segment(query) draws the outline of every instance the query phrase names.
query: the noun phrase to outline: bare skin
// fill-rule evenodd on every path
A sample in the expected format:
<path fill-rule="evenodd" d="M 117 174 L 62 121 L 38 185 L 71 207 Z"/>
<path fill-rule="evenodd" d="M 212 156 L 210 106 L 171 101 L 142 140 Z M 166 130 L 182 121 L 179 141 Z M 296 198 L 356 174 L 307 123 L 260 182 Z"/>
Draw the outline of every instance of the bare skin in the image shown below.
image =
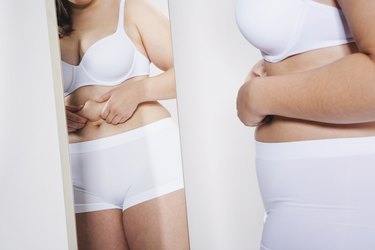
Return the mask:
<path fill-rule="evenodd" d="M 169 112 L 156 100 L 175 98 L 175 85 L 173 72 L 172 51 L 168 20 L 155 10 L 144 0 L 127 0 L 125 6 L 124 29 L 139 51 L 164 72 L 158 76 L 150 77 L 142 76 L 129 79 L 115 86 L 85 86 L 76 90 L 65 98 L 70 143 L 82 142 L 125 132 L 170 116 Z M 84 250 L 104 249 L 109 250 L 146 249 L 189 249 L 188 234 L 184 190 L 182 189 L 142 203 L 129 208 L 124 211 L 113 209 L 76 214 L 77 233 L 79 249 Z M 72 16 L 74 32 L 60 40 L 62 60 L 73 65 L 78 65 L 89 48 L 97 41 L 115 32 L 118 20 L 119 0 L 70 0 L 74 5 Z"/>
<path fill-rule="evenodd" d="M 119 86 L 110 87 L 106 86 L 86 86 L 76 90 L 70 95 L 65 98 L 66 105 L 75 106 L 84 105 L 76 114 L 86 118 L 88 120 L 84 127 L 69 134 L 69 142 L 73 143 L 95 139 L 121 133 L 150 123 L 170 116 L 168 111 L 156 101 L 150 101 L 142 103 L 139 103 L 136 109 L 129 119 L 125 122 L 114 125 L 106 122 L 101 116 L 101 113 L 105 105 L 105 102 L 101 103 L 94 101 L 109 90 L 114 89 Z M 143 79 L 146 77 L 137 77 L 126 81 L 122 84 L 138 83 L 139 79 Z"/>
<path fill-rule="evenodd" d="M 348 137 L 375 136 L 374 92 L 372 83 L 375 79 L 374 61 L 372 55 L 375 42 L 375 34 L 365 31 L 366 25 L 358 25 L 366 20 L 366 12 L 368 20 L 372 16 L 371 12 L 373 3 L 364 0 L 361 7 L 352 1 L 344 0 L 338 2 L 329 0 L 320 0 L 319 3 L 341 8 L 345 15 L 357 42 L 338 46 L 315 50 L 292 56 L 278 63 L 271 63 L 265 62 L 255 70 L 261 73 L 249 77 L 239 93 L 238 103 L 240 119 L 247 125 L 256 126 L 255 139 L 261 142 L 280 142 Z M 266 116 L 269 119 L 263 120 Z"/>
<path fill-rule="evenodd" d="M 76 216 L 76 220 L 78 236 L 78 245 L 79 249 L 102 250 L 102 249 L 117 250 L 126 250 L 131 249 L 140 250 L 157 249 L 173 250 L 177 249 L 185 250 L 189 249 L 187 221 L 180 218 L 186 218 L 185 207 L 185 195 L 183 190 L 179 190 L 163 196 L 159 198 L 144 202 L 128 209 L 122 213 L 121 210 L 114 209 L 78 214 Z"/>

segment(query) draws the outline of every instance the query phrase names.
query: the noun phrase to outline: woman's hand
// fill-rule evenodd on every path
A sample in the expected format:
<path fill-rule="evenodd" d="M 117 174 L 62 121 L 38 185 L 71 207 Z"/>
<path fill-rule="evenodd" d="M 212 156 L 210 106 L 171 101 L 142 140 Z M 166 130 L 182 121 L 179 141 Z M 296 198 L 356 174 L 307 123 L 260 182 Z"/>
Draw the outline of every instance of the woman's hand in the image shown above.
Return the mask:
<path fill-rule="evenodd" d="M 256 88 L 259 83 L 260 78 L 266 76 L 265 68 L 263 59 L 256 64 L 253 67 L 246 78 L 245 82 L 239 90 L 237 98 L 237 114 L 240 120 L 247 126 L 258 126 L 264 123 L 269 121 L 271 117 L 266 115 L 268 114 L 262 114 L 257 108 L 261 104 L 257 102 L 258 98 Z"/>
<path fill-rule="evenodd" d="M 266 76 L 265 63 L 266 62 L 262 59 L 263 60 L 258 61 L 251 69 L 248 75 L 245 80 L 245 82 L 249 81 L 256 77 L 262 77 Z"/>
<path fill-rule="evenodd" d="M 90 122 L 95 122 L 101 119 L 101 117 L 100 115 L 103 108 L 105 104 L 103 103 L 99 103 L 93 100 L 89 99 L 84 103 L 84 104 L 83 108 L 78 112 L 76 114 L 86 118 Z"/>
<path fill-rule="evenodd" d="M 106 102 L 100 114 L 101 118 L 105 120 L 107 123 L 115 125 L 123 123 L 129 119 L 134 113 L 139 103 L 141 103 L 141 97 L 142 95 L 139 81 L 134 82 L 128 82 L 117 87 L 109 91 L 95 101 L 99 103 Z"/>
<path fill-rule="evenodd" d="M 83 107 L 83 105 L 76 107 L 78 106 L 72 106 L 66 105 L 68 106 L 65 106 L 66 111 L 66 115 L 68 131 L 70 134 L 70 132 L 74 132 L 82 128 L 86 125 L 87 121 L 87 119 L 77 114 L 76 113 L 80 111 Z"/>

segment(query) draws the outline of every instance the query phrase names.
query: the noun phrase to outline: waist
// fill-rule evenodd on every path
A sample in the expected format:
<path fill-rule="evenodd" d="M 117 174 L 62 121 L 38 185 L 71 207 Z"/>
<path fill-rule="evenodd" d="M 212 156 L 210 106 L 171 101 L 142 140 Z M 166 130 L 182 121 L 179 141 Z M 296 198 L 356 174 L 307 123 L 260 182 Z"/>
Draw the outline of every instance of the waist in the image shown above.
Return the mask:
<path fill-rule="evenodd" d="M 260 159 L 275 160 L 297 159 L 318 158 L 340 157 L 344 156 L 363 155 L 375 155 L 375 135 L 370 136 L 347 137 L 333 138 L 311 139 L 300 141 L 279 142 L 271 143 L 266 143 L 258 141 L 255 142 L 256 148 L 256 157 Z"/>
<path fill-rule="evenodd" d="M 80 153 L 97 151 L 106 149 L 132 142 L 133 141 L 159 134 L 162 131 L 168 131 L 169 134 L 172 131 L 178 134 L 178 127 L 171 117 L 167 117 L 150 123 L 143 126 L 132 129 L 123 133 L 119 133 L 114 135 L 108 136 L 101 138 L 74 143 L 69 143 L 69 153 Z"/>
<path fill-rule="evenodd" d="M 79 106 L 84 105 L 82 109 L 77 114 L 87 118 L 88 120 L 85 126 L 81 129 L 71 133 L 69 133 L 69 143 L 74 143 L 92 140 L 119 134 L 151 123 L 165 118 L 170 117 L 170 113 L 162 105 L 155 101 L 140 103 L 131 117 L 126 122 L 116 125 L 110 124 L 101 118 L 100 114 L 105 105 L 106 102 L 98 103 L 95 100 L 105 93 L 117 87 L 116 85 L 114 86 L 89 85 L 80 88 L 71 93 L 69 96 L 65 97 L 65 101 L 66 105 Z M 137 84 L 137 82 L 147 77 L 145 76 L 138 76 L 130 79 L 121 84 Z"/>
<path fill-rule="evenodd" d="M 375 136 L 375 122 L 354 124 L 330 124 L 298 119 L 277 116 L 273 116 L 271 121 L 256 128 L 255 133 L 255 141 L 269 143 L 276 142 L 288 142 L 308 140 L 339 138 L 362 137 Z"/>
<path fill-rule="evenodd" d="M 278 116 L 273 116 L 271 121 L 258 127 L 255 132 L 255 137 L 258 142 L 284 142 L 321 139 L 333 138 L 352 137 L 371 136 L 375 135 L 375 122 L 359 124 L 331 124 L 323 123 L 307 120 L 297 119 Z M 336 46 L 310 51 L 290 57 L 278 63 L 273 63 L 265 62 L 265 68 L 266 76 L 274 76 L 286 74 L 291 74 L 315 69 L 331 63 L 347 55 L 357 52 L 358 50 L 355 43 L 350 43 L 342 45 Z"/>
<path fill-rule="evenodd" d="M 94 121 L 88 121 L 86 125 L 81 129 L 75 132 L 69 133 L 69 143 L 74 143 L 97 139 L 114 135 L 118 134 L 138 128 L 154 122 L 165 118 L 170 117 L 170 113 L 160 104 L 157 102 L 149 102 L 140 104 L 132 116 L 124 123 L 119 124 L 115 125 L 107 123 L 105 120 L 101 119 Z"/>

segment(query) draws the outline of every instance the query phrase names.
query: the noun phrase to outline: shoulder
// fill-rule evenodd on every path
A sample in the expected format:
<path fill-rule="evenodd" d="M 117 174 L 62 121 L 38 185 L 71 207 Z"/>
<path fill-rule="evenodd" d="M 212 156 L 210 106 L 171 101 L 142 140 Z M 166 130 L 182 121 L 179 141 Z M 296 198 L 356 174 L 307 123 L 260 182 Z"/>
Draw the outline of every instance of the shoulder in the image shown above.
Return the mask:
<path fill-rule="evenodd" d="M 152 11 L 153 8 L 151 4 L 146 0 L 125 0 L 125 7 L 126 5 L 125 11 L 128 15 L 135 16 L 138 14 L 144 13 L 150 11 Z"/>

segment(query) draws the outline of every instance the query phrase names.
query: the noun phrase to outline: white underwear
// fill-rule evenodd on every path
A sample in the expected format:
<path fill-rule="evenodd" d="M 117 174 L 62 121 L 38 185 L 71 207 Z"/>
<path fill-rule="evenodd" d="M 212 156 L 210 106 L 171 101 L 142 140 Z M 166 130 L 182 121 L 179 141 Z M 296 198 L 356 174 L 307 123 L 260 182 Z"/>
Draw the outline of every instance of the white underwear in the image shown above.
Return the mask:
<path fill-rule="evenodd" d="M 70 144 L 69 147 L 74 189 L 75 212 L 78 213 L 109 209 L 120 209 L 124 210 L 135 205 L 183 188 L 183 178 L 180 145 L 178 129 L 171 118 L 166 118 L 124 133 L 88 141 Z"/>
<path fill-rule="evenodd" d="M 328 139 L 275 143 L 268 143 L 256 142 L 256 166 L 259 184 L 266 212 L 261 248 L 263 250 L 375 250 L 375 136 L 366 137 Z"/>

